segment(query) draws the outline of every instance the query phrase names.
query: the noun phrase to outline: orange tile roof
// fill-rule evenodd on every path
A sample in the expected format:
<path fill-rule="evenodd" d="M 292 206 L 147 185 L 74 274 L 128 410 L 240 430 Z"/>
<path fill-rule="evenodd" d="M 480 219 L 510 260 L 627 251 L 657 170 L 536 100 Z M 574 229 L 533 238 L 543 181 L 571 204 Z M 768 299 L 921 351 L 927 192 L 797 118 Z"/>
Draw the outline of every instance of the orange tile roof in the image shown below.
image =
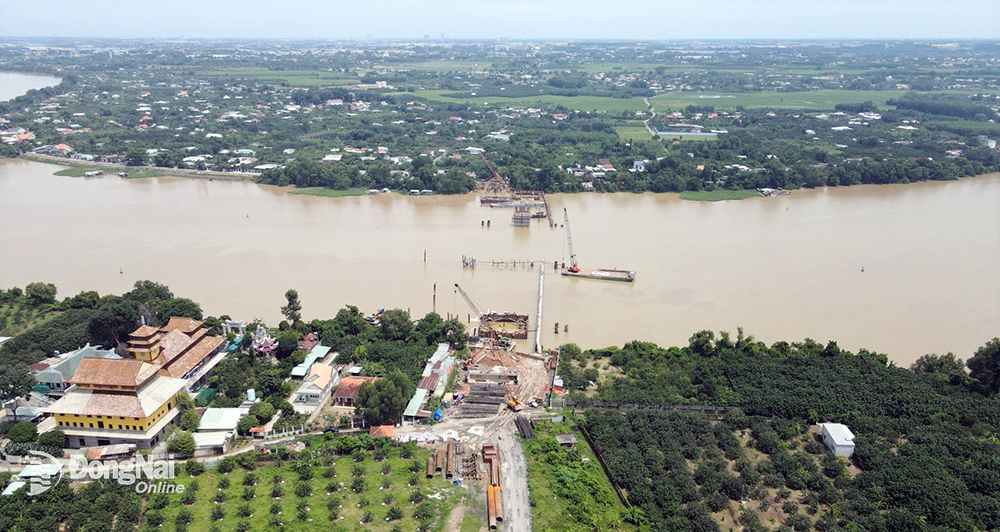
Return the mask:
<path fill-rule="evenodd" d="M 351 398 L 357 397 L 359 391 L 362 385 L 367 382 L 374 382 L 378 377 L 358 377 L 350 376 L 342 378 L 336 390 L 333 395 L 334 397 Z"/>
<path fill-rule="evenodd" d="M 84 357 L 73 376 L 65 382 L 72 384 L 87 385 L 137 387 L 155 374 L 160 366 L 133 359 L 109 359 Z"/>
<path fill-rule="evenodd" d="M 202 327 L 204 321 L 183 317 L 171 317 L 166 325 L 160 328 L 161 331 L 168 332 L 175 329 L 179 329 L 183 332 L 189 334 Z"/>
<path fill-rule="evenodd" d="M 86 405 L 81 413 L 83 415 L 93 415 L 142 418 L 147 416 L 143 409 L 139 398 L 133 394 L 93 393 Z"/>
<path fill-rule="evenodd" d="M 169 362 L 166 368 L 171 377 L 182 378 L 192 369 L 200 363 L 225 341 L 224 337 L 208 336 L 203 335 L 201 340 L 199 341 L 178 357 Z"/>
<path fill-rule="evenodd" d="M 323 391 L 331 382 L 333 375 L 333 368 L 330 366 L 315 364 L 310 367 L 310 371 L 308 375 L 304 380 L 304 383 L 309 383 L 313 384 Z"/>
<path fill-rule="evenodd" d="M 160 355 L 155 361 L 161 364 L 167 364 L 191 346 L 193 342 L 192 338 L 178 329 L 173 329 L 160 337 L 157 344 L 161 350 Z"/>
<path fill-rule="evenodd" d="M 137 338 L 146 338 L 158 333 L 159 329 L 155 327 L 147 325 L 143 325 L 130 334 L 130 337 Z"/>
<path fill-rule="evenodd" d="M 373 438 L 378 437 L 385 437 L 392 438 L 394 434 L 394 425 L 382 425 L 380 426 L 374 426 L 370 427 L 369 432 L 369 436 Z"/>

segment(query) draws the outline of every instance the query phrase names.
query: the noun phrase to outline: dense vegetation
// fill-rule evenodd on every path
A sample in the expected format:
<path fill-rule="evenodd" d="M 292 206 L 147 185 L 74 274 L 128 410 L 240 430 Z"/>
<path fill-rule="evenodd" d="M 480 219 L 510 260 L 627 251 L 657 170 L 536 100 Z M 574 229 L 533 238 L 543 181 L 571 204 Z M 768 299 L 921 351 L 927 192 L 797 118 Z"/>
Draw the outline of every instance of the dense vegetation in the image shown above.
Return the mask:
<path fill-rule="evenodd" d="M 268 454 L 248 453 L 225 459 L 206 471 L 200 462 L 190 461 L 178 470 L 178 479 L 167 482 L 185 486 L 183 493 L 137 494 L 134 486 L 122 486 L 113 481 L 91 482 L 75 488 L 65 479 L 41 495 L 30 497 L 23 492 L 0 498 L 0 530 L 15 532 L 63 532 L 186 531 L 219 532 L 223 531 L 308 530 L 343 532 L 350 530 L 381 530 L 387 532 L 440 529 L 455 500 L 451 490 L 439 479 L 429 480 L 422 474 L 427 452 L 412 443 L 404 444 L 383 438 L 328 435 L 306 438 L 304 450 L 292 453 L 287 447 L 278 447 Z M 10 475 L 5 472 L 0 487 L 5 487 Z"/>
<path fill-rule="evenodd" d="M 560 372 L 580 399 L 595 379 L 596 399 L 635 403 L 710 404 L 734 407 L 720 425 L 695 416 L 660 412 L 589 412 L 585 425 L 612 469 L 613 480 L 627 492 L 630 503 L 642 510 L 653 530 L 714 530 L 729 501 L 752 499 L 738 520 L 747 529 L 760 530 L 760 515 L 767 515 L 797 530 L 985 530 L 1000 527 L 1000 469 L 997 464 L 1000 403 L 994 387 L 1000 362 L 1000 340 L 991 340 L 969 361 L 970 375 L 952 355 L 923 357 L 910 371 L 887 363 L 885 356 L 863 351 L 855 354 L 840 350 L 833 341 L 825 346 L 809 340 L 799 343 L 779 342 L 769 347 L 741 334 L 737 340 L 703 331 L 693 336 L 688 347 L 664 349 L 637 341 L 618 348 L 581 352 L 573 346 L 564 346 Z M 857 449 L 850 463 L 858 469 L 850 475 L 805 430 L 818 422 L 844 422 L 855 432 Z M 793 491 L 795 503 L 809 507 L 810 522 L 771 508 L 790 498 Z M 746 455 L 733 432 L 746 435 L 756 458 Z M 596 380 L 593 369 L 614 367 Z"/>

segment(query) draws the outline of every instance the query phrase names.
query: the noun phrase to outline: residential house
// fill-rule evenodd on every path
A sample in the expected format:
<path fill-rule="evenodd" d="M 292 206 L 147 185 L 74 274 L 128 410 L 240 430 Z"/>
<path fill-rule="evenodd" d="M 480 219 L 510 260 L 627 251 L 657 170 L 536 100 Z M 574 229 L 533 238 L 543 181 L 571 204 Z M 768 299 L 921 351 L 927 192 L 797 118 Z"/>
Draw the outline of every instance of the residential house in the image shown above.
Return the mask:
<path fill-rule="evenodd" d="M 333 367 L 325 365 L 314 365 L 310 367 L 308 376 L 304 379 L 302 384 L 297 391 L 293 404 L 300 404 L 313 406 L 322 404 L 328 396 L 331 391 L 334 384 L 338 382 L 337 375 Z"/>
<path fill-rule="evenodd" d="M 363 384 L 376 382 L 377 377 L 361 377 L 349 376 L 341 378 L 339 383 L 336 389 L 333 393 L 333 405 L 341 407 L 354 407 L 360 389 Z"/>
<path fill-rule="evenodd" d="M 65 382 L 71 378 L 83 359 L 89 357 L 95 358 L 116 359 L 122 358 L 112 350 L 104 350 L 89 344 L 78 350 L 58 355 L 28 367 L 33 370 L 37 384 L 34 389 L 38 393 L 45 395 L 62 396 L 70 385 Z"/>
<path fill-rule="evenodd" d="M 303 362 L 296 366 L 291 371 L 291 377 L 296 378 L 304 378 L 309 373 L 310 367 L 318 361 L 326 357 L 331 348 L 326 346 L 315 345 L 312 349 L 306 356 Z"/>

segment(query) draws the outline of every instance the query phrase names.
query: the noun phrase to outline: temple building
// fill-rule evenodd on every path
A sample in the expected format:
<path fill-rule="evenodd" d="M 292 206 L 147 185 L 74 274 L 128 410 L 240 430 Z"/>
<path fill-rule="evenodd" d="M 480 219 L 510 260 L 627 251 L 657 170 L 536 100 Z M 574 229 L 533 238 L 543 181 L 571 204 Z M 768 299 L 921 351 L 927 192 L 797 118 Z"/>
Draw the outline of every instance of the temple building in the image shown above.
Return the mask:
<path fill-rule="evenodd" d="M 160 366 L 169 376 L 187 380 L 186 390 L 190 391 L 199 389 L 207 379 L 209 372 L 224 356 L 221 347 L 226 340 L 222 337 L 209 336 L 207 328 L 202 327 L 203 321 L 173 316 L 165 326 L 158 328 L 145 325 L 130 334 L 127 350 L 136 359 Z"/>
<path fill-rule="evenodd" d="M 221 348 L 225 339 L 208 335 L 201 320 L 172 317 L 166 326 L 158 328 L 144 325 L 130 335 L 127 350 L 135 359 L 82 358 L 72 377 L 65 381 L 69 385 L 64 396 L 45 410 L 56 419 L 57 427 L 67 435 L 67 447 L 73 448 L 126 444 L 133 444 L 140 448 L 153 448 L 162 441 L 165 429 L 179 416 L 177 395 L 196 388 L 206 379 L 210 370 L 225 354 Z"/>
<path fill-rule="evenodd" d="M 162 441 L 164 431 L 178 416 L 177 397 L 187 382 L 183 379 L 172 377 L 160 366 L 136 359 L 84 358 L 68 382 L 73 385 L 64 396 L 45 410 L 55 418 L 58 429 L 66 434 L 68 448 L 102 446 L 125 443 L 142 448 L 152 448 Z"/>

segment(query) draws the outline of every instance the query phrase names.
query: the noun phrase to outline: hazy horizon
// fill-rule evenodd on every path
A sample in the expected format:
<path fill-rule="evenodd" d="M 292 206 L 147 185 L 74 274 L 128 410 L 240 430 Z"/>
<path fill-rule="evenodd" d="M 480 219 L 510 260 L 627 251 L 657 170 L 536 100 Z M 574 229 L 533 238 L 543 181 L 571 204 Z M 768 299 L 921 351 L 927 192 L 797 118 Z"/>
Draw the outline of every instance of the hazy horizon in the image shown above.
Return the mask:
<path fill-rule="evenodd" d="M 0 37 L 26 37 L 186 39 L 337 39 L 448 40 L 512 39 L 519 40 L 770 40 L 1000 39 L 1000 3 L 995 0 L 973 0 L 960 4 L 938 0 L 866 0 L 819 1 L 770 0 L 748 1 L 733 0 L 608 2 L 589 0 L 530 1 L 526 0 L 375 0 L 367 3 L 308 0 L 277 3 L 258 0 L 201 2 L 153 0 L 139 4 L 117 0 L 96 0 L 85 3 L 59 0 L 38 4 L 0 0 Z"/>

